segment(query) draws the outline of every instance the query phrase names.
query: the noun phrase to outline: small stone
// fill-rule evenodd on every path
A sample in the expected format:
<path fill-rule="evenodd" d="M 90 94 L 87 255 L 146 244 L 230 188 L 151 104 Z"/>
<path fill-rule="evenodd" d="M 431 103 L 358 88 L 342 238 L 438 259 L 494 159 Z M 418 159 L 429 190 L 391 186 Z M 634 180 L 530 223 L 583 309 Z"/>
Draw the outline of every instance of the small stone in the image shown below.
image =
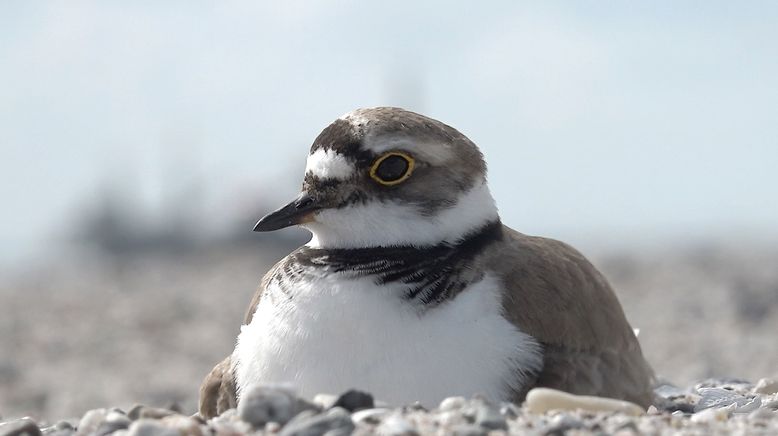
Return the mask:
<path fill-rule="evenodd" d="M 193 418 L 182 415 L 170 415 L 160 420 L 160 422 L 163 426 L 177 430 L 181 435 L 198 436 L 202 436 L 202 430 L 199 422 Z"/>
<path fill-rule="evenodd" d="M 61 421 L 56 422 L 53 427 L 58 430 L 75 430 L 75 427 L 69 421 L 63 420 L 59 420 Z"/>
<path fill-rule="evenodd" d="M 109 412 L 109 409 L 100 408 L 102 409 L 95 409 L 87 411 L 80 420 L 77 426 L 77 436 L 87 436 L 96 432 L 100 426 L 105 420 Z"/>
<path fill-rule="evenodd" d="M 46 436 L 73 436 L 76 434 L 74 429 L 67 429 L 57 430 L 52 428 L 54 427 L 49 427 L 50 431 L 42 433 Z"/>
<path fill-rule="evenodd" d="M 748 416 L 748 420 L 761 421 L 768 421 L 774 419 L 778 417 L 778 413 L 765 408 L 761 408 L 751 412 Z"/>
<path fill-rule="evenodd" d="M 482 403 L 477 406 L 475 418 L 475 424 L 476 424 L 488 430 L 507 430 L 507 424 L 504 418 L 497 409 L 488 404 Z"/>
<path fill-rule="evenodd" d="M 654 389 L 655 394 L 663 398 L 668 399 L 672 399 L 676 398 L 683 397 L 688 393 L 682 389 L 670 384 L 664 384 L 659 386 Z"/>
<path fill-rule="evenodd" d="M 446 433 L 455 436 L 486 436 L 489 432 L 485 429 L 477 425 L 469 424 L 463 424 L 461 425 L 454 426 Z"/>
<path fill-rule="evenodd" d="M 568 430 L 581 428 L 583 424 L 579 419 L 566 413 L 558 413 L 552 417 L 549 423 L 549 427 L 546 430 L 546 434 L 565 434 Z"/>
<path fill-rule="evenodd" d="M 439 406 L 439 410 L 444 411 L 449 411 L 462 409 L 467 403 L 467 400 L 463 397 L 458 396 L 454 397 L 450 397 L 446 398 L 441 402 Z"/>
<path fill-rule="evenodd" d="M 516 419 L 520 414 L 520 410 L 518 406 L 512 403 L 502 403 L 500 407 L 500 414 L 504 416 L 507 419 Z"/>
<path fill-rule="evenodd" d="M 249 423 L 256 428 L 261 428 L 268 422 L 277 422 L 283 426 L 301 411 L 316 408 L 298 397 L 288 388 L 279 386 L 255 386 L 247 391 L 242 398 L 238 406 L 238 413 L 241 419 Z"/>
<path fill-rule="evenodd" d="M 355 412 L 351 415 L 351 419 L 356 423 L 378 424 L 383 416 L 385 416 L 390 410 L 386 408 L 372 408 L 370 409 L 365 409 Z"/>
<path fill-rule="evenodd" d="M 414 436 L 418 434 L 411 422 L 406 419 L 400 413 L 394 413 L 385 418 L 383 422 L 377 427 L 376 432 L 378 434 L 388 436 Z"/>
<path fill-rule="evenodd" d="M 113 433 L 119 430 L 127 429 L 130 425 L 132 421 L 125 414 L 115 411 L 109 411 L 92 436 L 105 436 Z"/>
<path fill-rule="evenodd" d="M 220 415 L 209 420 L 208 423 L 214 434 L 219 435 L 228 435 L 245 434 L 251 432 L 251 424 L 241 420 L 237 413 L 237 409 L 229 409 Z"/>
<path fill-rule="evenodd" d="M 142 418 L 133 422 L 130 426 L 128 430 L 127 436 L 180 436 L 179 432 L 174 429 L 165 427 L 157 420 L 146 418 Z"/>
<path fill-rule="evenodd" d="M 767 401 L 763 406 L 763 408 L 771 409 L 774 410 L 778 410 L 778 400 Z"/>
<path fill-rule="evenodd" d="M 461 411 L 458 410 L 454 411 L 447 411 L 438 413 L 436 420 L 441 427 L 447 428 L 455 426 L 461 424 L 466 423 L 470 423 L 465 417 Z"/>
<path fill-rule="evenodd" d="M 167 416 L 174 415 L 178 412 L 162 408 L 149 407 L 142 405 L 136 405 L 131 408 L 127 415 L 131 420 L 135 420 L 144 418 L 153 419 L 161 419 Z"/>
<path fill-rule="evenodd" d="M 322 409 L 329 409 L 333 407 L 338 398 L 337 396 L 329 394 L 320 393 L 320 394 L 315 395 L 312 401 L 314 405 L 318 406 Z"/>
<path fill-rule="evenodd" d="M 542 414 L 550 410 L 558 409 L 561 410 L 575 410 L 579 409 L 592 412 L 619 412 L 635 416 L 642 415 L 646 413 L 641 407 L 631 402 L 602 397 L 577 395 L 549 388 L 533 388 L 528 393 L 526 399 L 526 404 L 527 408 L 531 413 Z"/>
<path fill-rule="evenodd" d="M 757 393 L 767 395 L 778 393 L 778 380 L 763 378 L 757 382 L 753 392 Z"/>
<path fill-rule="evenodd" d="M 691 422 L 700 423 L 709 423 L 726 421 L 729 417 L 730 412 L 729 408 L 725 407 L 723 408 L 708 408 L 694 414 L 690 417 Z"/>
<path fill-rule="evenodd" d="M 371 394 L 356 390 L 349 390 L 341 395 L 334 403 L 332 407 L 341 407 L 350 412 L 353 412 L 364 409 L 369 409 L 374 407 L 374 400 Z"/>
<path fill-rule="evenodd" d="M 67 436 L 75 432 L 75 428 L 69 421 L 61 420 L 51 426 L 41 429 L 43 435 L 48 436 Z"/>
<path fill-rule="evenodd" d="M 404 407 L 405 410 L 413 412 L 428 412 L 428 410 L 421 402 L 417 401 L 416 401 L 411 404 L 407 406 Z"/>
<path fill-rule="evenodd" d="M 310 410 L 302 412 L 286 425 L 280 433 L 281 436 L 319 436 L 331 432 L 339 434 L 348 434 L 354 430 L 354 424 L 346 410 L 338 407 L 335 407 L 324 413 L 316 414 Z"/>
<path fill-rule="evenodd" d="M 36 422 L 29 418 L 23 418 L 0 424 L 0 436 L 40 436 L 42 433 Z"/>

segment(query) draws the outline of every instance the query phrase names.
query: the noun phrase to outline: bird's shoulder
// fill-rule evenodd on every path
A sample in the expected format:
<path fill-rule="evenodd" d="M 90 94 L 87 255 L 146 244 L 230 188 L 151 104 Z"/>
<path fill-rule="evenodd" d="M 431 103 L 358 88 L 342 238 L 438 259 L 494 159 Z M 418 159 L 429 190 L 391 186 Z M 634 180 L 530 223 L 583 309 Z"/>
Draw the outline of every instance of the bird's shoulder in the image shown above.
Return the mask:
<path fill-rule="evenodd" d="M 486 255 L 486 266 L 497 273 L 505 287 L 503 306 L 506 318 L 526 333 L 530 334 L 543 343 L 572 349 L 591 350 L 603 347 L 631 348 L 636 341 L 617 298 L 604 276 L 578 251 L 569 245 L 557 240 L 523 234 L 503 225 L 503 241 L 499 244 L 494 244 Z"/>
<path fill-rule="evenodd" d="M 296 254 L 305 248 L 304 247 L 300 247 L 283 258 L 276 263 L 266 272 L 255 291 L 244 317 L 243 325 L 248 325 L 251 321 L 256 310 L 267 289 L 269 284 L 274 277 L 285 268 L 288 268 L 296 263 Z"/>

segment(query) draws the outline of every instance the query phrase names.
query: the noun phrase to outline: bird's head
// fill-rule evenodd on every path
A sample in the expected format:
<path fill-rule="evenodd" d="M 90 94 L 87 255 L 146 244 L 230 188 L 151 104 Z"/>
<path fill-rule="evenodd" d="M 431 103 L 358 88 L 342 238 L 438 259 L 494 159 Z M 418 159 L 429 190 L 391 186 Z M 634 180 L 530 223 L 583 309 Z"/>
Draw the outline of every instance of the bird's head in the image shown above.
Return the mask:
<path fill-rule="evenodd" d="M 301 194 L 285 206 L 261 219 L 254 231 L 270 231 L 294 225 L 304 226 L 314 234 L 309 246 L 324 248 L 346 248 L 405 245 L 423 246 L 456 241 L 469 232 L 498 219 L 496 207 L 486 184 L 486 165 L 477 146 L 454 128 L 428 117 L 398 108 L 381 107 L 356 110 L 345 115 L 325 128 L 314 141 L 309 154 Z"/>

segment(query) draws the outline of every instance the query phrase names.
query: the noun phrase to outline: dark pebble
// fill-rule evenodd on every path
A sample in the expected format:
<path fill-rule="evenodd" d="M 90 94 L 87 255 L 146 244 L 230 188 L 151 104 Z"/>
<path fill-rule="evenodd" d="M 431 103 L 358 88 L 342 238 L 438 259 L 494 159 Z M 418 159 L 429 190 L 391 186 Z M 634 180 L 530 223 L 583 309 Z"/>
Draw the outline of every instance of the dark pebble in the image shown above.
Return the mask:
<path fill-rule="evenodd" d="M 373 408 L 374 406 L 374 399 L 372 395 L 368 393 L 356 390 L 350 390 L 339 396 L 332 407 L 340 407 L 350 412 L 354 412 L 359 410 Z"/>
<path fill-rule="evenodd" d="M 0 436 L 39 436 L 42 434 L 40 429 L 34 421 L 28 418 L 24 418 L 0 424 Z"/>

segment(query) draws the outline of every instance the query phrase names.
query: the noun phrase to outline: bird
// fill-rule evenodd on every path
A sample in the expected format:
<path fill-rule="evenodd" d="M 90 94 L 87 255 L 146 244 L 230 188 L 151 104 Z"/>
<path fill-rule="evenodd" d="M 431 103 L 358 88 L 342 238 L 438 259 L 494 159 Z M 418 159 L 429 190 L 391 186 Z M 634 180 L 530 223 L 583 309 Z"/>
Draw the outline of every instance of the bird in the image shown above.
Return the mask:
<path fill-rule="evenodd" d="M 199 414 L 211 418 L 240 403 L 241 395 L 257 384 L 292 383 L 305 397 L 360 388 L 391 404 L 420 403 L 431 408 L 446 397 L 480 395 L 490 400 L 521 402 L 532 387 L 549 387 L 572 393 L 623 399 L 647 408 L 653 399 L 654 374 L 609 282 L 579 251 L 558 240 L 523 234 L 503 224 L 487 182 L 486 164 L 480 148 L 457 129 L 416 112 L 391 107 L 357 108 L 334 121 L 315 138 L 307 158 L 301 193 L 293 201 L 260 219 L 253 230 L 263 233 L 297 225 L 311 231 L 311 240 L 282 259 L 265 274 L 249 306 L 233 351 L 206 376 L 200 388 Z M 510 201 L 523 202 L 518 192 Z"/>

